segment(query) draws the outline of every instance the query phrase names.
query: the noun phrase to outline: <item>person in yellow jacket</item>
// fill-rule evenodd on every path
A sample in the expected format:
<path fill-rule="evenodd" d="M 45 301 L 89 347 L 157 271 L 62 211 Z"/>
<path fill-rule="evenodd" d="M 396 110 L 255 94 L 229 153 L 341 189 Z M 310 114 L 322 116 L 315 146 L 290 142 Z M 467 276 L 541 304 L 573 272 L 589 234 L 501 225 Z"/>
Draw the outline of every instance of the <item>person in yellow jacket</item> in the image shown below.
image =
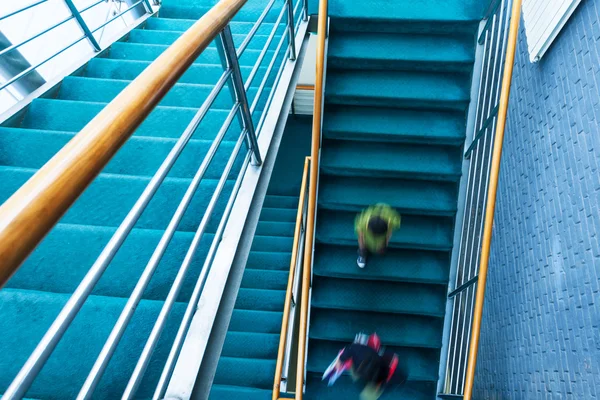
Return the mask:
<path fill-rule="evenodd" d="M 380 203 L 369 207 L 358 214 L 355 220 L 355 229 L 358 239 L 359 248 L 358 253 L 357 264 L 359 268 L 364 268 L 366 264 L 368 253 L 377 254 L 383 254 L 387 248 L 393 232 L 399 228 L 401 223 L 401 218 L 400 214 L 387 204 Z"/>

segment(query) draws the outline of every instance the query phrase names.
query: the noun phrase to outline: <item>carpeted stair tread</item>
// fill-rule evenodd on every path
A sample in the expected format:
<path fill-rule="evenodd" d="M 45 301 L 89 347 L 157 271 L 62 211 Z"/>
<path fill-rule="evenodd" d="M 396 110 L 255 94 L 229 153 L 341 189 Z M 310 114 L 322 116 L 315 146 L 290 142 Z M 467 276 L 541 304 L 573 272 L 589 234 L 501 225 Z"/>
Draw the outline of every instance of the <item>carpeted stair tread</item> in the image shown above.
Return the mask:
<path fill-rule="evenodd" d="M 464 126 L 466 117 L 461 113 L 442 111 L 427 111 L 394 109 L 382 107 L 334 106 L 328 106 L 326 110 L 327 118 L 324 119 L 323 134 L 325 138 L 364 141 L 420 143 L 425 144 L 443 144 L 458 145 L 464 142 L 465 132 Z"/>
<path fill-rule="evenodd" d="M 399 363 L 407 368 L 409 374 L 408 381 L 436 381 L 438 377 L 438 364 L 439 350 L 435 349 L 413 348 L 390 346 L 386 346 L 386 349 L 393 351 L 398 355 Z M 313 373 L 323 373 L 337 355 L 339 351 L 346 344 L 333 341 L 311 340 L 309 345 L 308 354 L 307 370 Z M 386 337 L 381 337 L 382 342 L 385 346 L 386 341 Z"/>
<path fill-rule="evenodd" d="M 246 387 L 253 387 L 259 389 L 268 389 L 272 390 L 273 384 L 276 361 L 275 359 L 268 360 L 258 359 L 249 359 L 229 357 L 221 357 L 218 364 L 214 380 L 212 385 L 228 385 Z"/>
<path fill-rule="evenodd" d="M 371 205 L 380 202 L 385 202 L 398 210 L 402 215 L 409 214 L 453 216 L 457 208 L 457 191 L 456 184 L 452 183 L 425 181 L 418 181 L 403 179 L 387 179 L 368 177 L 361 177 L 325 176 L 321 177 L 321 187 L 319 192 L 320 208 L 358 212 Z"/>
<path fill-rule="evenodd" d="M 199 19 L 218 2 L 213 1 L 205 1 L 201 2 L 188 2 L 163 5 L 160 11 L 160 15 L 167 18 L 188 18 Z M 250 0 L 234 15 L 234 20 L 241 21 L 256 21 L 266 6 L 267 2 L 262 0 Z M 281 7 L 274 6 L 269 13 L 265 22 L 274 22 Z"/>
<path fill-rule="evenodd" d="M 263 269 L 278 270 L 289 270 L 292 248 L 285 252 L 261 251 L 251 251 L 247 260 L 246 268 L 258 269 L 265 270 Z"/>
<path fill-rule="evenodd" d="M 32 102 L 21 124 L 22 128 L 75 132 L 79 132 L 88 123 L 105 107 L 107 103 L 87 102 L 38 98 Z M 154 110 L 135 132 L 133 136 L 141 136 L 175 138 L 179 138 L 194 117 L 198 110 L 193 108 L 159 106 Z M 207 139 L 212 140 L 229 114 L 229 110 L 214 109 L 209 111 L 194 134 L 194 139 Z M 237 140 L 237 132 L 233 128 L 225 137 L 229 140 Z M 169 124 L 163 124 L 168 118 Z"/>
<path fill-rule="evenodd" d="M 236 310 L 233 311 L 228 328 L 229 332 L 252 332 L 261 333 L 280 334 L 283 312 L 281 311 Z"/>
<path fill-rule="evenodd" d="M 95 102 L 109 102 L 128 86 L 131 81 L 123 80 L 118 80 L 69 76 L 64 79 L 60 91 L 60 98 L 66 100 L 86 101 Z M 214 86 L 210 85 L 202 85 L 183 83 L 179 83 L 174 85 L 163 99 L 160 104 L 166 106 L 200 108 Z M 213 105 L 215 108 L 229 110 L 233 107 L 233 103 L 228 87 L 224 87 L 217 97 Z M 248 99 L 253 99 L 256 94 L 256 88 L 250 88 L 248 91 Z M 260 110 L 267 99 L 262 99 L 258 106 Z"/>
<path fill-rule="evenodd" d="M 159 45 L 172 45 L 184 32 L 161 30 L 133 29 L 128 36 L 128 43 L 156 44 Z M 260 35 L 256 34 L 250 42 L 247 48 L 250 49 L 262 49 L 266 42 L 269 35 Z M 247 37 L 246 32 L 241 34 L 233 34 L 234 43 L 237 49 Z M 216 40 L 209 45 L 209 48 L 215 46 Z"/>
<path fill-rule="evenodd" d="M 250 359 L 262 359 L 267 360 L 276 359 L 277 355 L 280 336 L 280 333 L 275 334 L 248 332 L 228 332 L 225 340 L 221 354 L 222 357 L 232 357 Z"/>
<path fill-rule="evenodd" d="M 348 279 L 322 277 L 313 281 L 312 306 L 318 308 L 330 308 L 342 310 L 354 310 L 370 312 L 424 315 L 442 317 L 445 311 L 446 295 L 445 288 L 434 285 L 379 281 L 363 281 Z"/>
<path fill-rule="evenodd" d="M 357 332 L 376 332 L 380 337 L 385 339 L 384 346 L 420 347 L 429 348 L 441 348 L 443 323 L 439 318 L 392 314 L 325 309 L 314 309 L 311 313 L 311 320 L 310 339 L 337 341 L 343 345 L 353 341 Z"/>
<path fill-rule="evenodd" d="M 450 218 L 406 215 L 402 219 L 401 228 L 392 236 L 389 247 L 394 248 L 404 248 L 428 250 L 438 250 L 442 251 L 451 250 L 453 239 L 453 222 Z M 350 246 L 358 244 L 354 228 L 356 213 L 348 212 L 327 210 L 318 214 L 316 236 L 319 243 Z"/>
<path fill-rule="evenodd" d="M 322 381 L 321 374 L 308 373 L 307 378 L 307 388 L 304 398 L 312 400 L 329 399 L 357 399 L 363 387 L 359 384 L 355 384 L 349 375 L 342 375 L 336 382 L 334 386 L 328 387 L 326 381 Z M 436 384 L 432 382 L 409 381 L 400 387 L 393 386 L 383 393 L 379 400 L 430 400 L 436 398 Z"/>
<path fill-rule="evenodd" d="M 161 17 L 148 18 L 143 26 L 144 29 L 149 30 L 178 31 L 182 33 L 186 31 L 197 21 L 196 19 L 172 18 Z M 248 34 L 256 22 L 231 21 L 229 25 L 233 34 Z M 274 25 L 273 23 L 263 22 L 259 28 L 256 34 L 268 34 Z"/>
<path fill-rule="evenodd" d="M 126 299 L 91 295 L 29 390 L 27 395 L 34 398 L 75 398 L 102 346 L 125 304 Z M 70 294 L 56 294 L 34 291 L 5 288 L 0 292 L 0 327 L 6 335 L 0 344 L 0 350 L 3 355 L 0 361 L 0 388 L 5 389 L 17 373 L 68 299 Z M 121 395 L 163 303 L 156 301 L 143 300 L 137 307 L 132 320 L 95 393 L 94 398 L 103 399 L 114 399 Z M 140 398 L 150 398 L 170 349 L 168 344 L 173 340 L 179 325 L 177 321 L 182 317 L 186 304 L 176 302 L 144 379 L 136 396 Z"/>
<path fill-rule="evenodd" d="M 260 217 L 260 220 L 264 222 L 289 222 L 295 224 L 297 215 L 297 209 L 291 208 L 281 208 L 278 206 L 274 208 L 263 206 Z"/>
<path fill-rule="evenodd" d="M 298 206 L 299 198 L 298 196 L 291 196 L 275 195 L 267 194 L 264 200 L 263 205 L 264 208 L 285 208 L 297 210 Z"/>
<path fill-rule="evenodd" d="M 256 400 L 272 400 L 272 389 L 260 389 L 227 385 L 220 385 L 214 384 L 211 388 L 209 399 L 219 400 L 222 399 L 233 399 Z"/>
<path fill-rule="evenodd" d="M 282 310 L 286 291 L 284 290 L 277 290 L 257 289 L 241 288 L 238 293 L 238 297 L 234 309 L 243 310 L 275 311 L 277 312 Z"/>
<path fill-rule="evenodd" d="M 96 178 L 60 221 L 65 223 L 118 227 L 150 181 L 150 177 L 110 174 L 103 173 Z M 190 183 L 192 179 L 174 178 L 166 178 L 145 210 L 135 227 L 151 229 L 165 229 Z M 179 231 L 195 232 L 217 185 L 217 180 L 211 179 L 204 179 L 200 184 L 187 209 L 178 227 Z M 0 187 L 0 203 L 5 201 L 37 171 L 18 167 L 0 167 L 0 181 L 4 183 Z M 223 210 L 234 183 L 231 178 L 225 185 L 222 193 L 217 202 L 214 212 L 219 215 Z M 219 222 L 218 218 L 212 218 L 207 227 L 209 232 L 214 232 Z"/>
<path fill-rule="evenodd" d="M 328 68 L 356 69 L 419 70 L 467 71 L 471 68 L 474 61 L 474 42 L 471 35 L 456 36 L 424 35 L 399 35 L 391 33 L 363 32 L 348 32 L 343 35 L 334 35 L 329 39 L 328 56 Z"/>
<path fill-rule="evenodd" d="M 256 235 L 253 242 L 252 247 L 252 251 L 259 251 L 282 252 L 284 253 L 291 252 L 293 244 L 293 237 L 266 236 L 260 236 Z"/>
<path fill-rule="evenodd" d="M 240 286 L 244 288 L 256 289 L 285 290 L 287 289 L 289 270 L 270 270 L 246 269 Z"/>
<path fill-rule="evenodd" d="M 42 131 L 42 130 L 0 127 L 0 165 L 29 168 L 40 168 L 57 152 L 74 137 L 75 132 Z M 109 174 L 149 176 L 153 176 L 178 140 L 172 138 L 164 138 L 133 136 L 123 146 L 102 172 Z M 208 140 L 191 139 L 188 143 L 169 173 L 170 178 L 192 178 L 195 174 L 203 159 L 213 142 Z M 235 143 L 231 141 L 223 141 L 220 145 L 204 176 L 208 179 L 219 179 L 234 147 Z"/>
<path fill-rule="evenodd" d="M 392 107 L 405 108 L 431 108 L 465 110 L 471 97 L 468 88 L 469 76 L 465 74 L 404 71 L 336 70 L 328 73 L 325 94 L 326 102 L 330 104 Z"/>
<path fill-rule="evenodd" d="M 61 224 L 56 226 L 33 252 L 6 285 L 7 288 L 18 288 L 59 293 L 72 293 L 93 264 L 116 230 L 112 228 L 86 225 Z M 134 228 L 94 289 L 93 294 L 103 296 L 128 297 L 148 262 L 164 231 Z M 193 232 L 176 232 L 155 273 L 143 295 L 144 299 L 161 300 L 165 298 L 193 238 Z M 179 298 L 182 302 L 190 296 L 214 235 L 207 232 L 201 241 L 183 285 Z"/>
<path fill-rule="evenodd" d="M 395 281 L 423 283 L 448 284 L 448 268 L 449 255 L 445 252 L 421 251 L 398 249 L 388 249 L 384 256 L 370 255 L 366 269 L 359 269 L 356 264 L 357 250 L 357 245 L 347 246 L 321 245 L 316 245 L 314 260 L 313 273 L 318 276 L 337 278 L 368 280 Z"/>
<path fill-rule="evenodd" d="M 295 223 L 287 222 L 259 221 L 256 232 L 257 235 L 274 235 L 284 237 L 294 237 Z"/>
<path fill-rule="evenodd" d="M 461 175 L 461 164 L 456 162 L 456 157 L 460 149 L 444 146 L 415 145 L 348 141 L 329 141 L 322 151 L 321 166 L 322 173 L 346 176 L 362 176 L 388 178 L 401 178 L 454 181 L 458 181 Z"/>

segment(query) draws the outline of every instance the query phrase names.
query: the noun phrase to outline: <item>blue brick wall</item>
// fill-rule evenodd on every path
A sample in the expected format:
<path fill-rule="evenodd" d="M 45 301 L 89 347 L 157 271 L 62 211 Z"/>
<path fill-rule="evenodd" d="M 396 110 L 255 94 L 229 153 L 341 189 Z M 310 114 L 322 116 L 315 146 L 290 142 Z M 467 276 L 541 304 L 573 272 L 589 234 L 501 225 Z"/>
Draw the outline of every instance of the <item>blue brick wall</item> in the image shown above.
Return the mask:
<path fill-rule="evenodd" d="M 522 28 L 516 61 L 502 166 L 476 382 L 474 399 L 597 399 L 600 394 L 600 169 L 600 0 L 584 0 L 539 64 L 529 64 L 525 36 Z"/>

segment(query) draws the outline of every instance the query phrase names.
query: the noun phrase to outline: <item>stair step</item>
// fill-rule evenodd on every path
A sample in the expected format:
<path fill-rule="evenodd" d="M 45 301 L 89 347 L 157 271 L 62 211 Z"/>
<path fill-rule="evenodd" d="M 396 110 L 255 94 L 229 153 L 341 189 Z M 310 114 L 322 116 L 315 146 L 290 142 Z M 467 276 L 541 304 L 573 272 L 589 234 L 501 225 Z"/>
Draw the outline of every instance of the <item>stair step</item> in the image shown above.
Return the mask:
<path fill-rule="evenodd" d="M 150 177 L 109 174 L 103 174 L 98 176 L 69 210 L 60 221 L 64 223 L 93 225 L 97 226 L 118 227 L 150 181 Z M 171 218 L 190 183 L 192 179 L 174 178 L 166 178 L 145 210 L 135 227 L 150 229 L 166 229 Z M 217 181 L 213 179 L 206 179 L 201 182 L 178 227 L 179 231 L 195 232 L 217 185 Z M 0 187 L 0 204 L 5 201 L 36 172 L 36 170 L 16 167 L 0 167 L 0 181 L 4 183 Z M 207 227 L 208 232 L 215 232 L 233 186 L 233 180 L 228 180 L 213 212 L 213 216 Z"/>
<path fill-rule="evenodd" d="M 88 123 L 105 107 L 106 103 L 85 102 L 64 100 L 53 100 L 38 98 L 31 103 L 21 125 L 22 128 L 74 132 L 79 132 Z M 193 108 L 169 107 L 159 106 L 151 113 L 135 132 L 134 136 L 179 138 L 194 117 L 198 110 Z M 207 139 L 212 140 L 223 124 L 229 114 L 228 110 L 213 110 L 209 111 L 197 129 L 193 137 L 197 139 Z M 236 140 L 240 132 L 235 129 L 231 129 L 225 137 L 229 140 Z M 169 123 L 165 124 L 166 119 Z"/>
<path fill-rule="evenodd" d="M 470 98 L 469 87 L 470 78 L 468 74 L 423 72 L 393 71 L 347 70 L 335 70 L 328 73 L 325 95 L 327 103 L 333 104 L 369 106 L 380 107 L 446 109 L 466 111 Z"/>
<path fill-rule="evenodd" d="M 357 399 L 364 386 L 353 382 L 350 376 L 345 375 L 340 377 L 333 386 L 329 387 L 326 381 L 322 381 L 320 374 L 314 374 L 308 373 L 307 379 L 305 399 L 309 400 L 332 399 L 336 398 L 349 399 Z M 378 400 L 395 400 L 399 399 L 406 400 L 430 400 L 435 398 L 436 394 L 436 384 L 432 382 L 407 381 L 407 383 L 399 387 L 392 385 L 388 388 Z"/>
<path fill-rule="evenodd" d="M 170 18 L 186 18 L 199 19 L 217 3 L 216 1 L 204 1 L 199 4 L 196 2 L 190 3 L 164 4 L 161 6 L 160 13 L 161 17 Z M 267 3 L 263 0 L 248 1 L 236 14 L 233 20 L 240 21 L 256 21 L 265 8 Z M 281 7 L 274 6 L 269 13 L 265 21 L 268 22 L 275 22 Z"/>
<path fill-rule="evenodd" d="M 252 251 L 273 252 L 279 252 L 288 253 L 292 251 L 293 243 L 293 237 L 263 236 L 255 235 L 252 246 Z"/>
<path fill-rule="evenodd" d="M 289 196 L 275 195 L 267 194 L 264 201 L 263 206 L 265 208 L 286 208 L 290 209 L 297 210 L 298 206 L 299 198 L 298 196 Z"/>
<path fill-rule="evenodd" d="M 224 343 L 221 355 L 223 357 L 231 357 L 249 359 L 263 359 L 267 360 L 276 359 L 277 357 L 280 334 L 275 334 L 248 332 L 228 332 Z"/>
<path fill-rule="evenodd" d="M 257 289 L 241 288 L 238 293 L 238 297 L 235 305 L 235 309 L 240 310 L 248 310 L 271 311 L 282 312 L 285 298 L 285 290 L 275 290 Z"/>
<path fill-rule="evenodd" d="M 449 257 L 447 253 L 443 252 L 422 251 L 395 249 L 389 249 L 384 256 L 370 256 L 367 267 L 363 269 L 359 269 L 356 264 L 357 246 L 346 246 L 316 245 L 313 271 L 315 275 L 336 278 L 368 280 L 397 281 L 439 284 L 447 284 L 449 273 Z"/>
<path fill-rule="evenodd" d="M 424 315 L 438 317 L 443 317 L 445 313 L 446 291 L 444 287 L 433 285 L 394 282 L 372 281 L 365 281 L 320 277 L 313 281 L 312 307 L 345 310 L 353 310 L 382 313 L 409 314 Z"/>
<path fill-rule="evenodd" d="M 230 399 L 259 400 L 272 400 L 272 389 L 260 389 L 245 387 L 212 384 L 209 399 L 213 400 Z"/>
<path fill-rule="evenodd" d="M 230 332 L 250 332 L 263 333 L 280 334 L 281 326 L 283 315 L 282 311 L 277 312 L 248 310 L 233 310 L 232 316 L 228 328 Z"/>
<path fill-rule="evenodd" d="M 435 349 L 424 349 L 387 346 L 384 338 L 382 338 L 383 345 L 385 345 L 387 350 L 395 352 L 398 356 L 400 365 L 405 368 L 409 375 L 408 381 L 437 381 L 438 375 L 438 364 L 439 350 Z M 323 373 L 335 358 L 340 350 L 349 343 L 342 343 L 329 341 L 315 340 L 310 340 L 309 344 L 308 355 L 307 370 L 313 373 Z"/>
<path fill-rule="evenodd" d="M 0 127 L 0 165 L 36 169 L 41 167 L 69 141 L 74 137 L 75 133 L 16 128 Z M 174 146 L 177 140 L 173 138 L 163 138 L 132 136 L 102 171 L 107 174 L 153 176 Z M 204 157 L 212 144 L 212 141 L 191 139 L 169 173 L 169 177 L 176 178 L 192 178 L 196 173 Z M 204 176 L 208 179 L 219 179 L 235 145 L 233 141 L 222 141 Z"/>
<path fill-rule="evenodd" d="M 294 236 L 295 227 L 295 223 L 285 222 L 275 222 L 259 221 L 256 232 L 256 235 L 271 236 L 290 237 Z"/>
<path fill-rule="evenodd" d="M 125 304 L 127 299 L 97 296 L 91 296 L 87 301 L 27 393 L 31 398 L 75 398 Z M 15 376 L 71 295 L 4 288 L 0 293 L 0 327 L 6 336 L 0 341 L 1 361 L 0 393 L 4 391 Z M 142 300 L 136 308 L 135 313 L 95 393 L 94 398 L 103 399 L 114 399 L 121 396 L 163 303 L 158 301 Z M 149 364 L 144 380 L 135 397 L 150 398 L 155 387 L 187 304 L 177 302 L 168 319 L 153 357 L 153 362 Z"/>
<path fill-rule="evenodd" d="M 291 256 L 291 248 L 286 252 L 271 252 L 251 251 L 246 264 L 246 269 L 252 268 L 253 269 L 259 269 L 263 270 L 267 269 L 274 270 L 282 270 L 289 271 Z"/>
<path fill-rule="evenodd" d="M 437 35 L 403 35 L 388 33 L 356 32 L 347 32 L 344 34 L 332 35 L 329 41 L 328 54 L 328 68 L 353 69 L 416 70 L 423 71 L 427 70 L 440 71 L 469 71 L 474 61 L 475 45 L 472 35 L 449 37 Z"/>
<path fill-rule="evenodd" d="M 319 195 L 319 205 L 321 209 L 359 212 L 371 205 L 380 202 L 384 202 L 392 206 L 402 214 L 408 214 L 452 216 L 457 212 L 457 188 L 455 183 L 417 181 L 398 179 L 384 179 L 380 178 L 331 176 L 323 175 L 320 180 Z"/>
<path fill-rule="evenodd" d="M 452 249 L 453 237 L 453 222 L 451 218 L 403 215 L 400 229 L 394 233 L 389 244 L 389 248 L 405 248 L 414 249 L 448 251 Z M 328 210 L 318 214 L 316 235 L 318 243 L 349 246 L 357 245 L 357 238 L 354 228 L 354 222 L 357 214 L 351 212 L 335 211 Z"/>
<path fill-rule="evenodd" d="M 219 361 L 214 380 L 212 385 L 224 385 L 244 387 L 249 387 L 272 390 L 275 370 L 276 360 L 249 359 L 229 357 L 221 357 Z"/>
<path fill-rule="evenodd" d="M 112 228 L 84 225 L 76 225 L 59 223 L 47 236 L 8 282 L 6 287 L 69 294 L 74 291 L 111 237 L 116 229 Z M 112 262 L 91 293 L 95 295 L 121 297 L 129 297 L 144 268 L 147 264 L 162 235 L 163 231 L 144 229 L 133 229 Z M 145 299 L 160 300 L 165 298 L 179 269 L 192 240 L 193 232 L 176 232 L 143 296 Z M 181 290 L 179 300 L 186 301 L 190 297 L 210 246 L 214 238 L 213 234 L 207 233 L 201 240 Z"/>
<path fill-rule="evenodd" d="M 128 36 L 128 43 L 154 44 L 161 45 L 172 45 L 184 32 L 164 30 L 133 29 Z M 257 35 L 249 42 L 248 49 L 262 49 L 266 43 L 268 35 Z M 240 46 L 246 38 L 248 34 L 232 34 L 236 48 Z M 209 47 L 215 47 L 215 41 L 212 41 Z"/>
<path fill-rule="evenodd" d="M 323 147 L 321 159 L 321 170 L 326 174 L 346 176 L 355 176 L 387 178 L 401 178 L 450 181 L 457 182 L 461 175 L 461 164 L 460 149 L 453 147 L 380 143 L 367 143 L 351 141 L 328 141 Z"/>
<path fill-rule="evenodd" d="M 265 222 L 287 222 L 295 224 L 297 215 L 297 209 L 285 208 L 270 208 L 263 206 L 260 217 L 260 221 Z"/>
<path fill-rule="evenodd" d="M 98 102 L 110 102 L 124 89 L 129 85 L 130 81 L 81 77 L 73 76 L 68 76 L 62 82 L 60 92 L 60 99 L 67 100 Z M 207 97 L 212 90 L 213 85 L 200 85 L 179 83 L 174 85 L 163 99 L 160 104 L 164 106 L 200 108 Z M 217 109 L 221 109 L 230 110 L 233 105 L 232 98 L 228 87 L 224 87 L 214 102 L 213 107 Z M 255 88 L 250 88 L 247 93 L 249 101 L 252 101 L 257 92 Z M 258 102 L 258 109 L 262 110 L 267 99 L 265 98 Z"/>
<path fill-rule="evenodd" d="M 459 145 L 464 142 L 466 127 L 464 113 L 458 112 L 405 110 L 381 107 L 339 106 L 327 106 L 325 113 L 323 132 L 324 138 L 331 139 L 339 139 L 372 142 L 398 142 L 424 144 L 453 145 Z"/>
<path fill-rule="evenodd" d="M 154 17 L 146 20 L 143 26 L 145 30 L 164 30 L 182 32 L 186 31 L 198 20 L 194 19 L 179 19 L 159 17 Z M 256 22 L 251 22 L 231 21 L 229 25 L 233 34 L 248 34 Z M 274 25 L 273 23 L 263 22 L 259 28 L 256 34 L 268 34 Z"/>
<path fill-rule="evenodd" d="M 281 290 L 286 291 L 288 282 L 289 271 L 268 270 L 246 269 L 240 286 L 244 288 L 258 289 Z"/>
<path fill-rule="evenodd" d="M 441 348 L 443 324 L 442 319 L 409 315 L 387 314 L 353 311 L 314 309 L 311 313 L 310 338 L 314 339 L 341 342 L 341 346 L 351 343 L 358 332 L 376 332 L 386 346 L 420 347 L 429 348 Z"/>

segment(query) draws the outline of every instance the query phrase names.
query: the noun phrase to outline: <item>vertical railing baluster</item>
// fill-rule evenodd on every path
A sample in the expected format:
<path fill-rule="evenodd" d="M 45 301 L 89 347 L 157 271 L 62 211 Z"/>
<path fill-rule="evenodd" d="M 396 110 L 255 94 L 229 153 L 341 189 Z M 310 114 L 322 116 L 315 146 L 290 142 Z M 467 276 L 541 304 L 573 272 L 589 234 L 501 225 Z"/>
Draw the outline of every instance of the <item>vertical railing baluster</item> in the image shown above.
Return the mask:
<path fill-rule="evenodd" d="M 290 48 L 290 52 L 289 59 L 293 61 L 296 59 L 295 38 L 294 10 L 293 4 L 293 0 L 286 0 L 287 5 L 288 23 L 289 44 Z"/>
<path fill-rule="evenodd" d="M 308 19 L 308 0 L 303 0 L 303 21 L 307 21 Z"/>
<path fill-rule="evenodd" d="M 91 44 L 96 52 L 100 52 L 101 48 L 99 44 L 96 40 L 93 35 L 80 13 L 74 4 L 72 0 L 64 0 L 66 4 L 73 16 L 76 20 L 80 27 Z"/>
<path fill-rule="evenodd" d="M 232 69 L 232 82 L 235 93 L 236 99 L 240 103 L 242 119 L 244 127 L 248 133 L 247 138 L 252 155 L 252 165 L 257 166 L 261 165 L 262 161 L 253 122 L 241 72 L 236 52 L 232 34 L 228 24 L 220 34 L 221 41 L 228 68 Z"/>
<path fill-rule="evenodd" d="M 145 10 L 146 8 L 146 13 L 151 14 L 153 13 L 153 10 L 149 0 L 144 0 L 143 3 Z"/>

